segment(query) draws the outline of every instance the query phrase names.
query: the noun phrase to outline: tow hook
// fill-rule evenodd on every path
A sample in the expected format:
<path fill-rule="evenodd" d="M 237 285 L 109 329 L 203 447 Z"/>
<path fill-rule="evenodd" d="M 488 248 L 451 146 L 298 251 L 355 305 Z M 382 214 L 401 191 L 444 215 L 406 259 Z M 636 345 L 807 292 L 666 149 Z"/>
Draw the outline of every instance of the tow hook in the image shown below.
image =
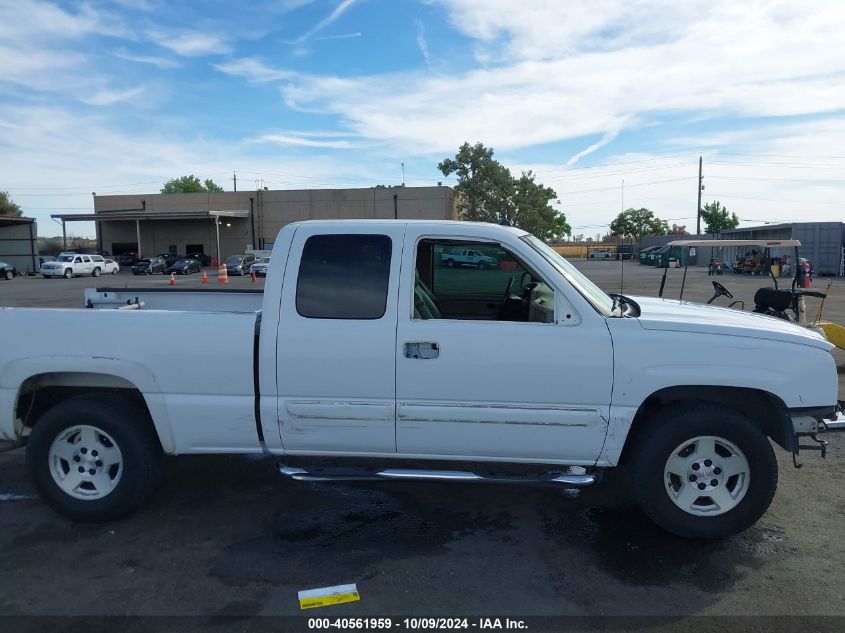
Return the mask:
<path fill-rule="evenodd" d="M 811 445 L 805 444 L 799 444 L 798 449 L 817 451 L 819 451 L 822 459 L 826 458 L 826 453 L 828 445 L 827 441 L 819 439 L 815 433 L 798 433 L 797 437 L 809 437 L 815 444 Z M 792 453 L 794 467 L 797 469 L 803 468 L 803 464 L 798 464 L 797 459 L 798 451 Z"/>

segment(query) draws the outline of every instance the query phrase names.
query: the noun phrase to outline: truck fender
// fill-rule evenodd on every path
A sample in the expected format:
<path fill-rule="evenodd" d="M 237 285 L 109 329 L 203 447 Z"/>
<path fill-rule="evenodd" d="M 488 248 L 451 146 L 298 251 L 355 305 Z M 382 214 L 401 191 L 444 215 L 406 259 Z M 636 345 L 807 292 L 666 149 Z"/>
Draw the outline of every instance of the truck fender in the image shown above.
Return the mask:
<path fill-rule="evenodd" d="M 51 355 L 19 359 L 6 364 L 0 372 L 0 384 L 14 396 L 5 404 L 6 412 L 0 412 L 0 418 L 5 414 L 14 419 L 14 408 L 22 386 L 26 380 L 37 375 L 70 373 L 77 374 L 90 374 L 117 377 L 137 388 L 146 403 L 164 452 L 172 453 L 176 450 L 171 426 L 161 389 L 151 371 L 142 365 L 133 361 L 97 356 L 73 356 Z"/>

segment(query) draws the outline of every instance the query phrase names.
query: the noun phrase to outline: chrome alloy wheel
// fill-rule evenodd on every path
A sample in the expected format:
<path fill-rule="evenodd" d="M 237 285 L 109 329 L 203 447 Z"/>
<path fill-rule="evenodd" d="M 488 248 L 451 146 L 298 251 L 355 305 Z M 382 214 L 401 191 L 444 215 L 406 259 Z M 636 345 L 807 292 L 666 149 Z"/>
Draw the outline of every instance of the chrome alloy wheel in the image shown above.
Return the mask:
<path fill-rule="evenodd" d="M 664 481 L 666 492 L 675 504 L 687 513 L 698 516 L 714 516 L 726 513 L 734 508 L 741 502 L 748 490 L 750 481 L 750 468 L 747 458 L 734 444 L 722 438 L 713 436 L 699 436 L 684 442 L 671 453 L 664 466 Z"/>
<path fill-rule="evenodd" d="M 76 425 L 66 429 L 53 440 L 49 452 L 49 464 L 51 474 L 56 484 L 67 494 L 75 498 L 91 500 L 102 498 L 112 492 L 119 482 L 123 473 L 123 456 L 117 444 L 107 433 L 96 427 L 88 425 Z"/>

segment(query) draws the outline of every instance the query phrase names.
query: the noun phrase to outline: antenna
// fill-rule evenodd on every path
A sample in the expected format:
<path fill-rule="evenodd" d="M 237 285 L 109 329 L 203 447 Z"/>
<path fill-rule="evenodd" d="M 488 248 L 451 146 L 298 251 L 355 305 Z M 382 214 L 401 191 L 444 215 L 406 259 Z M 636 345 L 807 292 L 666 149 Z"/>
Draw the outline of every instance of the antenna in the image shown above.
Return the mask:
<path fill-rule="evenodd" d="M 405 176 L 404 161 L 401 162 L 402 178 L 402 185 L 404 188 L 405 184 Z"/>
<path fill-rule="evenodd" d="M 619 255 L 620 257 L 621 274 L 620 275 L 620 295 L 624 294 L 623 293 L 624 285 L 624 235 L 620 235 L 620 239 L 622 243 Z M 624 177 L 621 182 L 621 195 L 622 211 L 624 214 Z"/>

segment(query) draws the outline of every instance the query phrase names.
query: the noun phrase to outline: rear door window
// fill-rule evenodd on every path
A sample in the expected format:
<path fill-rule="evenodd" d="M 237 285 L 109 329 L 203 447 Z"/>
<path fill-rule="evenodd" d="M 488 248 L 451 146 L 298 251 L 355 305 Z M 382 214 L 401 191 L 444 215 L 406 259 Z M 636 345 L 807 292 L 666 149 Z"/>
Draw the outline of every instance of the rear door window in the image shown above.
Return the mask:
<path fill-rule="evenodd" d="M 387 236 L 374 234 L 336 234 L 332 235 L 318 235 L 308 238 L 304 246 L 299 269 L 296 293 L 297 312 L 305 318 L 335 319 L 354 319 L 369 320 L 381 318 L 385 315 L 393 241 Z"/>

